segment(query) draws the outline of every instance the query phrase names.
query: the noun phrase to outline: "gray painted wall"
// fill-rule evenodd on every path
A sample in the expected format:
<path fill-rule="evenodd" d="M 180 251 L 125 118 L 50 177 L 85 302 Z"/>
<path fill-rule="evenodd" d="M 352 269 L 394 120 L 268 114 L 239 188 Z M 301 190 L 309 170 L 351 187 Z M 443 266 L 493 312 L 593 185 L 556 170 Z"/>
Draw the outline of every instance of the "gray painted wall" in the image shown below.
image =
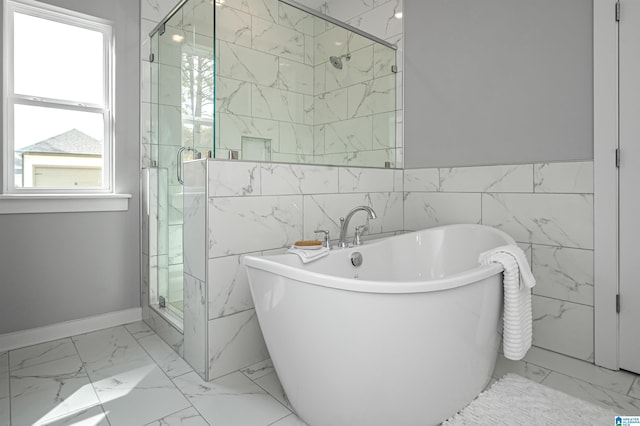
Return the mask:
<path fill-rule="evenodd" d="M 116 170 L 116 192 L 133 194 L 127 212 L 72 213 L 0 215 L 0 334 L 53 324 L 66 321 L 140 306 L 139 142 L 140 68 L 139 40 L 140 36 L 140 0 L 46 0 L 46 2 L 114 21 L 117 48 L 116 53 Z"/>
<path fill-rule="evenodd" d="M 593 142 L 592 1 L 578 0 L 483 0 L 405 0 L 405 168 L 510 164 L 593 159 Z"/>

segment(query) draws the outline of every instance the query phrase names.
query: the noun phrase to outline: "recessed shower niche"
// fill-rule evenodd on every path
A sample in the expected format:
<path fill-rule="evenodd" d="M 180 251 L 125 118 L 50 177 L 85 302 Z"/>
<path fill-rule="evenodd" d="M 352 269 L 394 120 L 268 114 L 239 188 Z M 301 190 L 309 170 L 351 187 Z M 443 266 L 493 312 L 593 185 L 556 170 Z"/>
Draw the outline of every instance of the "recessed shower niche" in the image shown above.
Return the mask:
<path fill-rule="evenodd" d="M 270 139 L 242 136 L 241 143 L 241 149 L 243 153 L 243 159 L 250 161 L 271 161 L 271 156 L 272 148 Z"/>
<path fill-rule="evenodd" d="M 150 77 L 151 167 L 145 170 L 149 232 L 149 290 L 144 296 L 149 306 L 182 332 L 185 328 L 184 261 L 184 162 L 199 158 L 340 166 L 401 167 L 401 147 L 396 145 L 396 51 L 393 45 L 294 2 L 251 0 L 240 2 L 188 0 L 179 3 L 151 33 Z"/>

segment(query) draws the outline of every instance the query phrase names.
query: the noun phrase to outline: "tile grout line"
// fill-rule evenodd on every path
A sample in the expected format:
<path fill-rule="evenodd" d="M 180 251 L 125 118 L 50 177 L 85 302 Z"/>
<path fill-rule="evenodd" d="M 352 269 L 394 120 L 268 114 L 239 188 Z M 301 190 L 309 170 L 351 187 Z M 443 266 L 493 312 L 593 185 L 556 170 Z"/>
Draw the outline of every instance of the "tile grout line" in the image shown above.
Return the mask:
<path fill-rule="evenodd" d="M 630 393 L 634 386 L 636 385 L 640 386 L 640 376 L 636 376 L 629 391 Z M 637 398 L 632 396 L 633 398 L 640 399 L 640 398 Z"/>
<path fill-rule="evenodd" d="M 281 421 L 293 415 L 297 416 L 295 413 L 291 412 L 290 413 L 272 422 L 265 426 L 272 426 Z"/>
<path fill-rule="evenodd" d="M 56 421 L 63 420 L 67 417 L 80 414 L 96 407 L 100 407 L 105 419 L 109 425 L 111 425 L 101 401 L 95 388 L 87 372 L 83 362 L 72 338 L 73 337 L 68 337 L 59 340 L 69 340 L 73 346 L 77 356 L 81 363 L 81 367 L 85 374 L 87 379 L 91 385 L 97 400 L 98 404 L 85 407 L 59 415 L 59 416 L 52 420 Z M 7 351 L 7 365 L 8 381 L 7 386 L 9 393 L 8 397 L 9 407 L 9 425 L 12 425 L 12 407 L 13 399 L 11 391 L 11 372 L 9 356 L 11 351 Z M 52 360 L 26 367 L 19 368 L 14 371 L 18 371 L 32 367 L 39 367 L 50 362 L 56 362 Z M 36 346 L 34 345 L 30 345 L 25 347 Z"/>
<path fill-rule="evenodd" d="M 285 416 L 274 421 L 276 422 L 279 421 L 293 413 L 292 413 L 290 409 L 282 404 L 265 389 L 250 378 L 244 373 L 240 370 L 236 370 L 215 378 L 210 381 L 206 381 L 199 376 L 195 370 L 191 371 L 183 374 L 170 379 L 179 391 L 184 395 L 187 400 L 191 403 L 187 395 L 175 384 L 174 379 L 185 376 L 188 374 L 194 373 L 198 378 L 206 383 L 211 383 L 219 379 L 230 376 L 236 373 L 240 373 L 240 374 L 248 379 L 254 384 L 264 391 L 268 396 L 279 404 L 284 406 L 290 413 Z M 209 424 L 210 424 L 207 420 L 197 408 L 192 404 L 191 404 L 198 414 Z M 274 423 L 270 423 L 270 425 Z"/>
<path fill-rule="evenodd" d="M 589 305 L 584 303 L 572 301 L 571 300 L 559 299 L 557 297 L 553 297 L 532 292 L 531 296 L 543 297 L 541 298 L 549 299 L 565 303 L 570 303 L 575 305 L 579 305 L 585 307 L 595 309 L 594 305 Z M 590 362 L 588 361 L 583 359 L 577 358 L 585 362 Z M 547 349 L 545 348 L 541 347 L 542 349 Z M 571 355 L 567 355 L 565 356 L 569 356 Z M 564 355 L 566 354 L 561 354 Z M 591 364 L 594 365 L 596 364 Z"/>
<path fill-rule="evenodd" d="M 612 402 L 614 402 L 618 408 L 621 408 L 622 401 L 619 397 L 627 398 L 631 401 L 627 401 L 624 403 L 631 403 L 632 406 L 636 400 L 640 403 L 640 399 L 634 398 L 628 395 L 622 394 L 616 391 L 580 378 L 579 378 L 567 373 L 558 371 L 552 368 L 544 367 L 529 361 L 520 360 L 519 363 L 529 364 L 540 368 L 544 370 L 548 370 L 543 379 L 539 383 L 543 385 L 559 391 L 578 399 L 585 401 L 583 397 L 575 395 L 565 390 L 560 390 L 553 387 L 546 383 L 552 373 L 565 377 L 576 383 L 580 388 L 584 388 L 579 383 L 583 383 L 593 388 L 598 391 L 602 392 L 610 398 Z M 596 398 L 601 403 L 597 403 L 593 401 L 588 401 L 594 404 L 602 406 L 603 403 L 611 408 L 613 408 L 603 401 Z M 523 376 L 522 374 L 509 370 L 506 372 L 516 374 Z"/>
<path fill-rule="evenodd" d="M 627 396 L 635 399 L 639 399 L 629 395 L 629 394 L 633 388 L 634 385 L 637 379 L 637 376 L 634 380 L 631 381 L 631 384 L 630 384 L 628 389 L 625 394 Z"/>
<path fill-rule="evenodd" d="M 111 422 L 103 405 L 103 403 L 95 386 L 93 380 L 86 369 L 86 364 L 84 360 L 83 360 L 77 347 L 76 342 L 73 338 L 77 336 L 72 336 L 68 338 L 72 343 L 77 355 L 79 360 L 81 361 L 82 367 L 91 386 L 101 409 L 104 415 L 104 419 L 106 420 L 109 425 L 111 425 Z M 83 334 L 89 334 L 88 332 Z"/>
<path fill-rule="evenodd" d="M 577 382 L 578 385 L 582 382 L 604 393 L 608 396 L 617 404 L 619 400 L 611 396 L 620 396 L 631 399 L 631 400 L 640 402 L 640 399 L 634 398 L 620 393 L 597 384 L 595 384 L 583 379 L 575 377 L 566 373 L 563 373 L 555 370 L 551 370 L 551 372 L 565 377 Z M 565 391 L 560 391 L 579 399 L 584 400 L 583 398 L 570 394 Z M 550 373 L 545 379 L 545 380 L 552 374 Z M 552 386 L 546 385 L 544 385 L 550 387 Z"/>
<path fill-rule="evenodd" d="M 291 414 L 295 414 L 291 409 L 281 402 L 276 398 L 266 389 L 254 380 L 252 379 L 246 374 L 240 370 L 236 370 L 249 379 L 253 383 L 261 389 L 271 398 L 288 410 L 290 413 L 268 424 L 271 425 L 274 423 L 283 419 Z M 273 373 L 277 378 L 277 374 L 274 367 Z M 288 396 L 287 398 L 283 388 L 283 393 L 288 402 Z M 260 377 L 261 378 L 266 377 L 268 374 Z M 279 377 L 278 380 L 279 383 Z"/>
<path fill-rule="evenodd" d="M 175 388 L 185 399 L 189 404 L 200 416 L 207 424 L 210 424 L 205 418 L 200 411 L 196 408 L 188 397 L 176 384 L 171 377 L 169 377 L 159 364 L 155 360 L 146 349 L 140 344 L 138 339 L 124 326 L 123 327 L 127 332 L 136 342 L 158 368 L 165 376 Z M 148 425 L 152 423 L 163 419 L 168 416 L 175 414 L 189 408 L 183 408 L 173 413 L 166 415 L 159 419 L 154 420 L 146 424 Z M 145 326 L 149 327 L 153 334 L 157 336 L 157 333 L 146 324 L 143 320 L 142 322 Z M 195 370 L 191 370 L 193 371 L 186 372 L 181 375 L 176 377 L 181 377 L 187 374 L 195 373 Z M 163 342 L 165 341 L 161 339 Z"/>
<path fill-rule="evenodd" d="M 640 379 L 640 375 L 622 370 L 611 370 L 604 367 L 601 367 L 591 362 L 572 357 L 552 350 L 536 346 L 532 346 L 544 352 L 547 352 L 556 356 L 567 359 L 562 361 L 574 364 L 583 365 L 588 368 L 599 370 L 603 370 L 606 372 L 610 372 L 614 375 L 630 375 L 634 376 L 632 383 Z M 548 367 L 527 359 L 523 359 L 516 362 L 522 362 L 536 366 L 542 369 L 551 371 L 589 383 L 606 389 L 604 386 L 593 383 L 564 371 L 561 371 L 556 368 Z M 619 393 L 618 392 L 611 390 L 614 392 Z M 640 399 L 639 397 L 634 399 Z"/>
<path fill-rule="evenodd" d="M 145 426 L 148 426 L 160 421 L 163 420 L 168 417 L 189 409 L 189 407 L 181 409 L 180 409 L 172 413 L 170 413 L 159 419 L 153 420 L 152 421 L 145 424 Z M 190 402 L 191 406 L 206 423 L 210 425 L 210 424 L 194 406 Z M 188 400 L 186 396 L 184 397 Z"/>
<path fill-rule="evenodd" d="M 609 392 L 617 395 L 629 397 L 629 398 L 640 401 L 640 399 L 630 396 L 627 394 L 623 394 L 602 385 L 600 385 L 579 377 L 575 377 L 575 375 L 566 372 L 551 368 L 542 366 L 536 363 L 529 361 L 523 361 L 549 371 L 541 382 L 541 384 L 553 373 L 559 374 L 568 378 L 586 383 L 596 388 L 605 392 Z M 587 363 L 589 362 L 575 359 L 570 360 L 578 363 L 583 362 Z M 594 364 L 589 364 L 589 366 L 599 368 Z M 637 378 L 631 383 L 633 384 Z"/>

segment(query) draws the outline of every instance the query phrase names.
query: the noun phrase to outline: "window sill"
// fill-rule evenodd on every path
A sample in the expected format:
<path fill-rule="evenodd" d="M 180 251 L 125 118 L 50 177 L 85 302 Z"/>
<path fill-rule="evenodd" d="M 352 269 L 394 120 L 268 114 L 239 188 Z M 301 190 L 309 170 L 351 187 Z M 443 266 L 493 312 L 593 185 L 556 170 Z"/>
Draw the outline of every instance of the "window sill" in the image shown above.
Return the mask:
<path fill-rule="evenodd" d="M 129 207 L 129 200 L 133 196 L 129 194 L 39 194 L 35 195 L 31 194 L 5 194 L 0 196 L 0 214 L 52 213 L 85 212 L 127 211 Z"/>

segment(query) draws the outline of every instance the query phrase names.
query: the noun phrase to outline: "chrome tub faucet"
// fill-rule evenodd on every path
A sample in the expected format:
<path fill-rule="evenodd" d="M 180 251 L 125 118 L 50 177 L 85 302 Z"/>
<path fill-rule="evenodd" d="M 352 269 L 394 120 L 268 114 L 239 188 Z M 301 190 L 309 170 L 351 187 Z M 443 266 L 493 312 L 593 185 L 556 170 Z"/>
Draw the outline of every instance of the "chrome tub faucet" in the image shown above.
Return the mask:
<path fill-rule="evenodd" d="M 347 214 L 346 218 L 340 217 L 340 236 L 338 244 L 338 247 L 342 248 L 347 247 L 346 239 L 347 231 L 350 221 L 354 214 L 360 211 L 364 211 L 367 212 L 368 219 L 376 219 L 377 217 L 376 213 L 371 207 L 367 206 L 358 206 L 353 209 Z M 353 243 L 357 245 L 361 244 L 360 239 L 361 234 L 364 229 L 361 225 L 356 230 L 356 237 Z"/>

